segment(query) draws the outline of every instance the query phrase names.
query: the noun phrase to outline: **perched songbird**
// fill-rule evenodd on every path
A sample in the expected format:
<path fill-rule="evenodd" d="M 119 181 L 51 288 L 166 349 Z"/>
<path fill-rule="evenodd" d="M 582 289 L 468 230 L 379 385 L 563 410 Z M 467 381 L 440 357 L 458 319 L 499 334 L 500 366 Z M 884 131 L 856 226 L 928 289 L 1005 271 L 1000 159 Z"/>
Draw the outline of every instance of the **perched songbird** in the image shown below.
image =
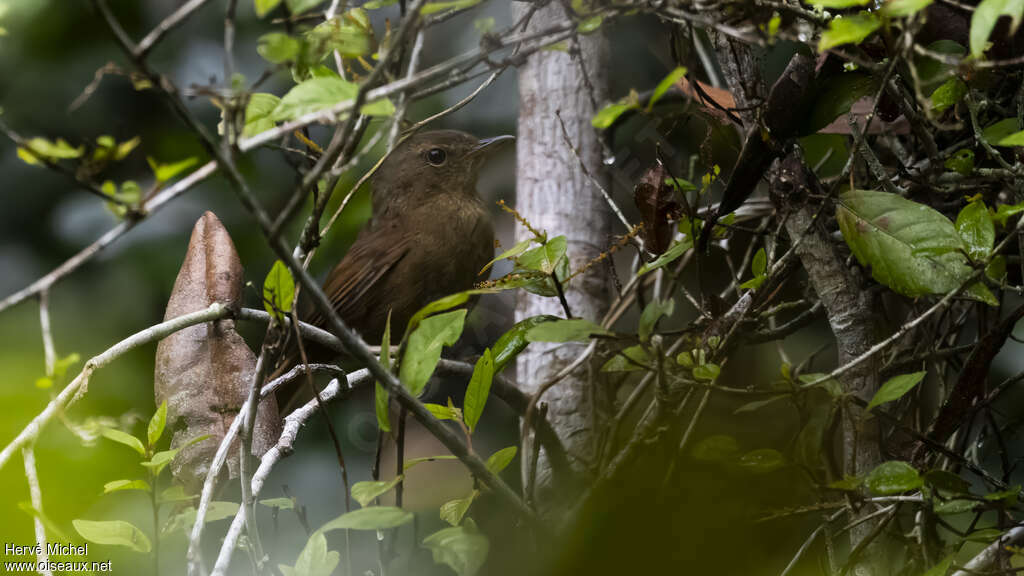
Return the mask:
<path fill-rule="evenodd" d="M 390 310 L 393 342 L 400 337 L 410 317 L 423 306 L 443 296 L 472 288 L 481 270 L 494 255 L 494 234 L 488 210 L 476 192 L 477 176 L 486 159 L 503 144 L 514 141 L 510 135 L 481 140 L 461 131 L 441 130 L 416 134 L 399 145 L 370 179 L 372 190 L 372 216 L 342 260 L 328 274 L 322 288 L 343 321 L 372 345 L 380 343 Z M 323 327 L 326 319 L 306 301 L 301 309 L 304 321 Z M 293 346 L 282 369 L 299 362 Z"/>

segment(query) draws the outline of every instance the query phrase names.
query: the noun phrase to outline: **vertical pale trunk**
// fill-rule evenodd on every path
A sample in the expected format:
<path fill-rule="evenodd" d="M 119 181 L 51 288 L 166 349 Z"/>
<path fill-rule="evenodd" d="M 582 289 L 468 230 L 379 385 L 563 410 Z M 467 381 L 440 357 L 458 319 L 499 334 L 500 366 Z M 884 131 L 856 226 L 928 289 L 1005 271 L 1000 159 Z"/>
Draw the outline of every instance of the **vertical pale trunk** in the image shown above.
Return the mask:
<path fill-rule="evenodd" d="M 602 155 L 598 135 L 590 122 L 595 113 L 594 100 L 600 105 L 606 98 L 608 43 L 602 30 L 579 39 L 581 63 L 563 51 L 541 51 L 530 56 L 526 64 L 519 68 L 519 112 L 517 142 L 517 209 L 535 228 L 547 231 L 549 237 L 565 234 L 572 271 L 576 270 L 601 253 L 608 243 L 610 228 L 610 209 L 584 173 L 565 141 L 556 111 L 560 114 L 570 138 L 591 174 L 600 175 Z M 594 461 L 595 435 L 595 403 L 585 366 L 543 395 L 548 408 L 547 417 L 563 441 L 576 468 L 589 466 Z M 583 351 L 583 344 L 533 345 L 517 358 L 517 381 L 526 394 L 533 394 L 539 386 Z M 608 306 L 609 291 L 603 267 L 599 266 L 573 280 L 567 288 L 567 301 L 574 316 L 599 321 Z M 516 304 L 515 321 L 540 314 L 564 315 L 557 298 L 543 298 L 520 291 Z M 567 18 L 561 3 L 552 1 L 533 15 L 528 30 L 537 30 Z M 539 503 L 543 506 L 551 483 L 551 471 L 542 452 L 537 468 L 536 486 Z M 532 5 L 514 1 L 513 15 L 518 21 Z M 529 231 L 517 226 L 516 241 L 530 237 Z M 530 454 L 528 445 L 524 451 L 524 471 Z"/>

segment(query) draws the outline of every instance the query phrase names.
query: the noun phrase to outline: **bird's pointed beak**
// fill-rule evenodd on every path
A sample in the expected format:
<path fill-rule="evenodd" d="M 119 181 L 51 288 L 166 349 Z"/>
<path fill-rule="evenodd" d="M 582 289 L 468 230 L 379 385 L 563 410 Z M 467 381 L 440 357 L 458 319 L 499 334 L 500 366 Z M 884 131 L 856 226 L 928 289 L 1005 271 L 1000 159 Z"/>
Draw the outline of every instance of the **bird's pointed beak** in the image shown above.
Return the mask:
<path fill-rule="evenodd" d="M 479 140 L 473 151 L 476 153 L 483 152 L 489 154 L 497 150 L 502 148 L 507 144 L 513 143 L 515 141 L 515 137 L 510 135 L 501 135 L 493 137 Z"/>

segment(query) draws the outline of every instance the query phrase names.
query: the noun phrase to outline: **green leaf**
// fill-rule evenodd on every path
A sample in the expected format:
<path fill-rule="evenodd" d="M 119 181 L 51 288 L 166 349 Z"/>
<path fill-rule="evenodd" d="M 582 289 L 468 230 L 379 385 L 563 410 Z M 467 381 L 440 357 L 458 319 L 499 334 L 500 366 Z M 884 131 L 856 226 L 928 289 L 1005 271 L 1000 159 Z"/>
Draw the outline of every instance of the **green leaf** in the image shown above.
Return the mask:
<path fill-rule="evenodd" d="M 767 473 L 782 468 L 786 464 L 785 459 L 781 453 L 776 450 L 767 448 L 763 448 L 750 451 L 742 455 L 738 461 L 739 468 L 755 473 Z"/>
<path fill-rule="evenodd" d="M 18 147 L 17 156 L 27 164 L 32 165 L 40 164 L 40 158 L 53 162 L 65 159 L 75 159 L 81 157 L 85 150 L 83 146 L 73 147 L 64 140 L 59 138 L 55 141 L 50 141 L 44 138 L 31 138 L 26 143 L 26 147 Z"/>
<path fill-rule="evenodd" d="M 105 483 L 103 493 L 105 494 L 117 491 L 128 490 L 138 490 L 146 492 L 150 492 L 151 490 L 150 484 L 143 480 L 132 480 L 125 479 L 121 480 L 117 480 Z"/>
<path fill-rule="evenodd" d="M 20 501 L 17 505 L 19 509 L 31 517 L 40 519 L 48 535 L 62 541 L 69 541 L 68 536 L 61 530 L 59 526 L 55 523 L 45 514 L 40 510 L 35 509 L 30 502 L 24 501 Z"/>
<path fill-rule="evenodd" d="M 333 76 L 319 76 L 304 81 L 291 89 L 281 100 L 271 115 L 272 121 L 285 121 L 294 119 L 309 113 L 331 108 L 343 102 L 354 99 L 358 90 L 357 85 Z M 394 112 L 394 106 L 389 100 L 384 99 L 365 104 L 359 112 L 369 116 L 391 116 Z"/>
<path fill-rule="evenodd" d="M 955 558 L 956 554 L 955 553 L 949 555 L 937 564 L 933 566 L 921 576 L 946 576 L 950 569 Z"/>
<path fill-rule="evenodd" d="M 987 528 L 973 531 L 963 539 L 966 541 L 987 544 L 992 542 L 999 538 L 1003 533 L 1000 529 L 994 528 Z"/>
<path fill-rule="evenodd" d="M 920 488 L 923 482 L 918 472 L 910 464 L 900 461 L 889 461 L 879 465 L 869 473 L 865 480 L 866 487 L 873 493 L 879 495 L 893 495 Z"/>
<path fill-rule="evenodd" d="M 659 319 L 664 316 L 669 317 L 673 314 L 675 303 L 671 298 L 667 300 L 653 300 L 647 304 L 641 314 L 638 325 L 638 336 L 643 341 L 649 340 L 655 326 Z"/>
<path fill-rule="evenodd" d="M 621 350 L 606 361 L 600 370 L 603 372 L 623 372 L 644 370 L 653 365 L 652 361 L 644 347 L 640 345 L 634 345 Z"/>
<path fill-rule="evenodd" d="M 328 550 L 326 537 L 322 531 L 316 531 L 310 537 L 296 561 L 294 567 L 279 564 L 278 566 L 284 576 L 331 576 L 341 559 L 338 551 Z"/>
<path fill-rule="evenodd" d="M 1019 494 L 1021 490 L 1021 485 L 1012 485 L 1009 489 L 990 493 L 984 495 L 985 500 L 993 502 L 999 502 L 1006 506 L 1012 506 L 1016 505 Z"/>
<path fill-rule="evenodd" d="M 245 123 L 242 134 L 243 138 L 251 137 L 273 128 L 276 125 L 271 116 L 280 102 L 280 98 L 272 94 L 264 93 L 253 93 L 250 97 L 246 107 L 245 116 Z"/>
<path fill-rule="evenodd" d="M 389 481 L 364 481 L 355 483 L 351 489 L 351 496 L 363 507 L 367 507 L 377 498 L 393 489 L 399 483 L 403 481 L 405 475 L 400 475 Z"/>
<path fill-rule="evenodd" d="M 960 287 L 972 273 L 962 252 L 965 247 L 954 225 L 943 215 L 927 206 L 885 192 L 858 190 L 843 194 L 836 210 L 837 219 L 844 239 L 861 264 L 870 267 L 875 280 L 906 296 L 915 297 L 931 294 L 944 294 Z M 975 299 L 989 302 L 992 297 L 975 288 L 969 288 L 966 294 Z"/>
<path fill-rule="evenodd" d="M 183 531 L 187 534 L 191 530 L 195 523 L 197 515 L 195 507 L 191 506 L 170 518 L 161 531 L 162 535 L 171 534 L 179 531 Z M 206 513 L 204 517 L 204 523 L 209 523 L 235 517 L 239 509 L 239 503 L 220 501 L 212 501 L 209 505 Z"/>
<path fill-rule="evenodd" d="M 325 0 L 285 0 L 288 8 L 292 15 L 298 15 L 315 7 Z"/>
<path fill-rule="evenodd" d="M 1024 146 L 1024 131 L 1019 131 L 1004 137 L 994 144 L 997 146 L 1006 147 L 1019 147 Z"/>
<path fill-rule="evenodd" d="M 482 414 L 488 398 L 495 371 L 495 362 L 491 351 L 488 347 L 475 364 L 474 370 L 467 388 L 463 403 L 464 420 L 470 432 L 473 432 Z"/>
<path fill-rule="evenodd" d="M 453 526 L 458 526 L 467 512 L 476 497 L 480 494 L 479 490 L 473 490 L 471 494 L 464 498 L 448 501 L 441 505 L 440 510 L 440 518 Z"/>
<path fill-rule="evenodd" d="M 72 524 L 81 537 L 88 541 L 96 544 L 122 546 L 144 554 L 149 553 L 151 549 L 151 543 L 144 533 L 137 527 L 127 522 L 118 520 L 112 521 L 92 521 L 81 519 L 73 519 Z"/>
<path fill-rule="evenodd" d="M 599 29 L 603 21 L 603 15 L 595 15 L 584 20 L 578 25 L 577 30 L 579 33 L 584 35 L 589 34 Z"/>
<path fill-rule="evenodd" d="M 971 21 L 969 37 L 971 55 L 977 58 L 982 57 L 987 47 L 989 37 L 1001 16 L 1007 16 L 1011 18 L 1010 34 L 1014 34 L 1021 21 L 1022 13 L 1024 13 L 1024 0 L 982 0 L 975 8 Z"/>
<path fill-rule="evenodd" d="M 833 9 L 840 9 L 868 5 L 872 0 L 808 0 L 807 3 L 817 7 Z"/>
<path fill-rule="evenodd" d="M 977 200 L 970 203 L 961 210 L 957 217 L 955 224 L 957 232 L 964 243 L 971 259 L 978 261 L 986 259 L 992 252 L 995 242 L 995 230 L 992 218 L 987 207 L 982 200 Z"/>
<path fill-rule="evenodd" d="M 482 0 L 450 0 L 446 1 L 438 1 L 426 3 L 420 10 L 420 14 L 424 15 L 428 15 L 447 10 L 459 10 L 471 7 L 479 4 Z"/>
<path fill-rule="evenodd" d="M 499 372 L 524 349 L 528 346 L 529 342 L 526 338 L 527 331 L 542 323 L 558 320 L 558 317 L 550 315 L 539 315 L 527 318 L 517 323 L 500 337 L 493 345 L 495 372 Z"/>
<path fill-rule="evenodd" d="M 327 532 L 340 529 L 367 530 L 380 530 L 398 527 L 412 521 L 414 517 L 412 513 L 397 507 L 383 506 L 372 506 L 349 512 L 329 522 L 320 528 L 318 532 Z"/>
<path fill-rule="evenodd" d="M 639 109 L 639 104 L 632 102 L 624 102 L 618 103 L 608 104 L 597 113 L 593 118 L 591 123 L 593 127 L 600 129 L 605 129 L 609 127 L 624 113 L 630 110 Z"/>
<path fill-rule="evenodd" d="M 146 456 L 146 450 L 142 442 L 137 438 L 132 435 L 116 429 L 110 428 L 104 428 L 101 433 L 104 437 L 127 446 L 134 450 L 142 456 Z"/>
<path fill-rule="evenodd" d="M 863 483 L 864 479 L 856 476 L 844 475 L 843 479 L 831 482 L 828 487 L 833 489 L 847 491 L 857 491 Z"/>
<path fill-rule="evenodd" d="M 294 499 L 281 497 L 277 498 L 263 499 L 259 500 L 259 504 L 269 508 L 273 508 L 281 510 L 292 510 L 295 506 Z M 355 490 L 355 485 L 353 485 L 353 497 Z"/>
<path fill-rule="evenodd" d="M 474 20 L 473 24 L 475 29 L 481 34 L 486 34 L 492 31 L 496 25 L 496 21 L 494 17 L 485 17 Z"/>
<path fill-rule="evenodd" d="M 991 145 L 998 146 L 1004 146 L 1003 141 L 1011 141 L 1007 146 L 1014 146 L 1013 142 L 1017 140 L 1016 135 L 1021 128 L 1016 118 L 1005 118 L 994 123 L 986 127 L 982 130 L 982 138 Z"/>
<path fill-rule="evenodd" d="M 423 390 L 438 363 L 443 346 L 452 346 L 459 338 L 462 332 L 467 311 L 462 309 L 425 318 L 409 337 L 408 345 L 400 365 L 400 381 L 414 396 L 418 396 Z"/>
<path fill-rule="evenodd" d="M 916 386 L 926 376 L 926 371 L 921 371 L 913 373 L 900 375 L 890 378 L 881 386 L 867 406 L 866 410 L 871 410 L 872 408 L 881 404 L 897 400 Z"/>
<path fill-rule="evenodd" d="M 424 407 L 438 420 L 452 420 L 459 421 L 461 418 L 461 411 L 452 407 L 433 403 L 423 403 Z"/>
<path fill-rule="evenodd" d="M 966 499 L 954 499 L 935 504 L 933 509 L 936 514 L 945 515 L 959 514 L 973 511 L 979 505 L 978 501 Z"/>
<path fill-rule="evenodd" d="M 375 382 L 375 412 L 379 428 L 382 432 L 390 432 L 391 429 L 389 419 L 389 394 L 386 388 L 379 382 Z M 383 334 L 380 352 L 380 363 L 385 370 L 390 371 L 390 336 L 391 310 L 389 309 Z"/>
<path fill-rule="evenodd" d="M 986 276 L 995 282 L 1000 283 L 1003 281 L 1007 274 L 1006 261 L 1005 257 L 1001 255 L 997 255 L 990 260 L 985 269 Z"/>
<path fill-rule="evenodd" d="M 164 468 L 168 465 L 182 448 L 156 452 L 151 459 L 151 460 L 139 463 L 143 466 L 151 469 L 154 475 L 159 475 Z"/>
<path fill-rule="evenodd" d="M 691 451 L 691 455 L 694 459 L 706 461 L 718 461 L 730 459 L 736 456 L 739 451 L 739 446 L 736 440 L 732 436 L 724 435 L 713 435 L 702 440 L 695 445 Z"/>
<path fill-rule="evenodd" d="M 692 370 L 693 377 L 698 380 L 712 382 L 718 378 L 720 374 L 720 367 L 716 364 L 708 363 L 694 366 Z"/>
<path fill-rule="evenodd" d="M 499 291 L 491 288 L 473 289 L 460 292 L 443 297 L 430 303 L 419 310 L 410 319 L 406 331 L 409 333 L 417 328 L 423 319 L 433 314 L 459 306 L 468 301 L 471 296 L 485 294 L 492 294 Z"/>
<path fill-rule="evenodd" d="M 546 244 L 530 250 L 521 255 L 517 260 L 519 267 L 524 269 L 540 271 L 546 274 L 552 274 L 561 260 L 566 257 L 566 253 L 567 241 L 564 235 L 550 239 Z"/>
<path fill-rule="evenodd" d="M 646 109 L 649 113 L 655 104 L 659 101 L 666 92 L 687 74 L 687 69 L 684 67 L 677 67 L 661 80 L 654 90 L 651 96 Z"/>
<path fill-rule="evenodd" d="M 370 0 L 361 6 L 366 10 L 375 10 L 396 4 L 399 0 Z"/>
<path fill-rule="evenodd" d="M 486 461 L 486 466 L 493 474 L 498 474 L 508 466 L 514 459 L 517 452 L 517 446 L 510 446 L 494 452 Z"/>
<path fill-rule="evenodd" d="M 757 290 L 766 278 L 767 260 L 765 249 L 762 246 L 752 258 L 751 269 L 754 278 L 740 285 L 740 288 Z"/>
<path fill-rule="evenodd" d="M 672 245 L 667 251 L 663 253 L 651 262 L 645 264 L 638 270 L 637 274 L 642 275 L 654 270 L 662 267 L 676 260 L 692 248 L 693 244 L 692 239 L 687 235 L 686 237 Z"/>
<path fill-rule="evenodd" d="M 881 11 L 884 16 L 888 18 L 899 18 L 913 15 L 932 4 L 935 0 L 887 0 L 883 6 Z"/>
<path fill-rule="evenodd" d="M 196 157 L 190 157 L 183 160 L 167 164 L 160 163 L 151 157 L 146 157 L 157 182 L 162 183 L 169 181 L 180 175 L 193 166 L 200 160 Z"/>
<path fill-rule="evenodd" d="M 930 97 L 931 108 L 936 112 L 943 112 L 956 104 L 966 95 L 968 90 L 967 86 L 963 81 L 956 77 L 952 77 L 935 90 Z"/>
<path fill-rule="evenodd" d="M 279 5 L 281 0 L 255 0 L 255 10 L 256 14 L 259 18 L 263 17 Z"/>
<path fill-rule="evenodd" d="M 147 438 L 149 446 L 153 446 L 160 440 L 166 424 L 167 404 L 165 399 L 157 409 L 149 421 L 147 429 Z"/>
<path fill-rule="evenodd" d="M 175 484 L 161 492 L 157 501 L 162 504 L 165 503 L 190 502 L 198 498 L 198 495 L 190 495 L 185 492 L 184 486 L 179 484 Z"/>
<path fill-rule="evenodd" d="M 610 334 L 607 330 L 589 320 L 580 318 L 562 319 L 554 321 L 541 323 L 529 329 L 526 333 L 526 341 L 531 342 L 567 342 L 571 341 L 586 342 L 595 334 L 599 335 Z"/>
<path fill-rule="evenodd" d="M 306 37 L 308 42 L 318 50 L 318 54 L 326 54 L 337 51 L 341 56 L 348 58 L 355 58 L 369 54 L 373 49 L 373 31 L 372 27 L 360 25 L 357 19 L 353 19 L 354 14 L 350 12 L 344 16 L 335 17 L 318 25 L 309 32 Z"/>
<path fill-rule="evenodd" d="M 276 64 L 295 60 L 299 54 L 302 47 L 301 41 L 287 34 L 278 32 L 263 34 L 258 40 L 257 51 L 260 56 L 268 62 Z"/>
<path fill-rule="evenodd" d="M 1008 218 L 1017 214 L 1024 212 L 1024 203 L 1009 205 L 1001 205 L 997 208 L 994 220 L 1000 224 L 1000 226 L 1006 226 Z"/>
<path fill-rule="evenodd" d="M 281 260 L 277 260 L 274 264 L 264 280 L 262 293 L 264 303 L 264 307 L 269 314 L 276 319 L 279 324 L 283 324 L 283 316 L 291 312 L 294 298 L 295 286 L 291 272 Z"/>
<path fill-rule="evenodd" d="M 788 394 L 779 394 L 763 400 L 753 401 L 742 405 L 733 412 L 734 415 L 737 414 L 753 412 L 789 396 Z"/>
<path fill-rule="evenodd" d="M 959 150 L 949 157 L 944 163 L 945 168 L 949 169 L 962 175 L 969 175 L 974 171 L 975 157 L 974 151 L 966 148 Z"/>
<path fill-rule="evenodd" d="M 818 47 L 818 52 L 823 52 L 837 46 L 848 44 L 859 44 L 881 26 L 881 22 L 875 14 L 869 13 L 860 13 L 860 14 L 838 17 L 829 22 L 829 29 L 822 33 Z"/>
<path fill-rule="evenodd" d="M 442 455 L 423 457 L 415 458 L 406 460 L 402 470 L 406 471 L 418 464 L 426 462 L 445 460 L 459 460 L 456 456 L 448 454 L 450 455 Z"/>
<path fill-rule="evenodd" d="M 535 240 L 531 238 L 529 238 L 518 243 L 514 246 L 499 255 L 486 264 L 477 275 L 482 275 L 493 266 L 494 263 L 506 259 L 513 259 L 526 251 Z"/>
<path fill-rule="evenodd" d="M 489 542 L 486 536 L 480 533 L 467 521 L 467 525 L 446 528 L 432 534 L 423 540 L 423 545 L 431 551 L 435 563 L 444 564 L 452 568 L 458 576 L 475 576 L 486 560 L 489 549 Z"/>

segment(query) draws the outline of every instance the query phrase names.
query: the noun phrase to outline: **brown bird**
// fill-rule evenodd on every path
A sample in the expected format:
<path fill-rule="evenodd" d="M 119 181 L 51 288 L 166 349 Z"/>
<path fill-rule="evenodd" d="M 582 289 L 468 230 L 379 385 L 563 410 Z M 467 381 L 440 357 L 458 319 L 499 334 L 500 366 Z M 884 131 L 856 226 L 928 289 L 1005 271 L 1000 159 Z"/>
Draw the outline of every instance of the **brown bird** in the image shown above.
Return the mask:
<path fill-rule="evenodd" d="M 485 160 L 504 144 L 515 140 L 509 135 L 481 140 L 461 131 L 441 130 L 416 134 L 399 145 L 370 179 L 372 190 L 372 216 L 342 260 L 328 274 L 322 288 L 344 322 L 359 333 L 369 344 L 380 344 L 389 310 L 391 314 L 392 341 L 401 336 L 410 317 L 423 306 L 443 296 L 472 288 L 481 270 L 494 255 L 494 234 L 488 210 L 476 192 L 477 177 Z M 325 317 L 306 302 L 300 310 L 305 321 L 321 327 L 326 326 Z M 294 348 L 277 374 L 299 361 Z"/>

